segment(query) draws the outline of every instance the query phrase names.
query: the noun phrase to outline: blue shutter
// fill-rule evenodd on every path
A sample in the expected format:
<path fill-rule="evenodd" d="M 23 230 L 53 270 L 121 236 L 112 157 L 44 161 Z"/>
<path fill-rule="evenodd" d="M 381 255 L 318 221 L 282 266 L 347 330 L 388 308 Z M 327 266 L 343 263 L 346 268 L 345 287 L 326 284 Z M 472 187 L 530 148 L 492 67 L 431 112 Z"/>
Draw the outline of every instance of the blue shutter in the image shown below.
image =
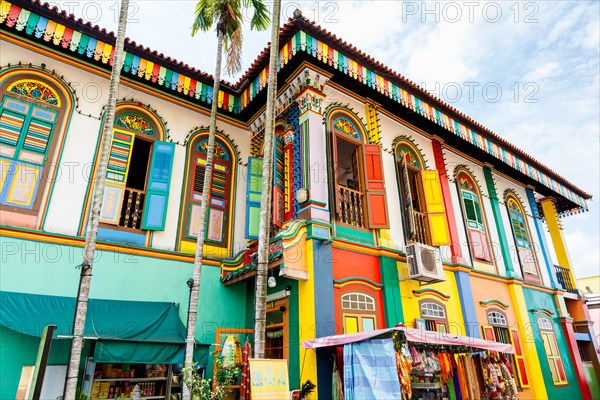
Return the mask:
<path fill-rule="evenodd" d="M 260 206 L 262 194 L 262 180 L 263 158 L 248 157 L 248 170 L 247 193 L 246 204 L 247 208 L 246 213 L 246 239 L 258 239 L 260 220 Z"/>
<path fill-rule="evenodd" d="M 174 155 L 175 145 L 174 143 L 155 141 L 154 148 L 148 182 L 143 214 L 142 229 L 151 230 L 164 230 L 165 224 L 168 200 L 170 181 Z"/>

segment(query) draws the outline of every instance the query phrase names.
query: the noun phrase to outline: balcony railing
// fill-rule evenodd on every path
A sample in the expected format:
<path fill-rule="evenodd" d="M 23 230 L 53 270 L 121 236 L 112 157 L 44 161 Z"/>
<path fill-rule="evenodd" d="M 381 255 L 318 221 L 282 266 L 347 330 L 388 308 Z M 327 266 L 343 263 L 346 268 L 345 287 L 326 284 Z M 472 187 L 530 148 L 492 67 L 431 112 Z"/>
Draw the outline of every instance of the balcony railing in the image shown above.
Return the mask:
<path fill-rule="evenodd" d="M 350 225 L 365 228 L 364 217 L 364 196 L 362 192 L 339 185 L 337 187 L 337 198 L 336 213 L 337 220 Z"/>
<path fill-rule="evenodd" d="M 563 288 L 565 290 L 571 293 L 579 294 L 578 290 L 571 279 L 570 269 L 555 265 L 555 270 L 558 282 Z"/>
<path fill-rule="evenodd" d="M 119 226 L 126 228 L 137 230 L 141 229 L 142 217 L 145 196 L 145 192 L 126 188 L 121 211 L 121 217 L 119 221 Z"/>
<path fill-rule="evenodd" d="M 426 214 L 413 210 L 413 219 L 414 223 L 415 235 L 414 241 L 420 243 L 425 244 L 429 243 L 427 242 L 426 219 Z"/>

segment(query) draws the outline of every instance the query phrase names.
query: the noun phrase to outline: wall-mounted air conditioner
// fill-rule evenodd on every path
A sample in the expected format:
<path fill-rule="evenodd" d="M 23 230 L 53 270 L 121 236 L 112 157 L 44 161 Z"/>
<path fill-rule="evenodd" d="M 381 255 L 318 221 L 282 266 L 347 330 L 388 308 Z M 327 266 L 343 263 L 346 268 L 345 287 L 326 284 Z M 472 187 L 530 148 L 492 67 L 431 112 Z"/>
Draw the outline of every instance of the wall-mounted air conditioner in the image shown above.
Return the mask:
<path fill-rule="evenodd" d="M 406 246 L 407 263 L 409 278 L 425 282 L 431 282 L 444 281 L 445 279 L 439 249 L 434 247 L 429 246 L 418 243 L 414 243 Z"/>

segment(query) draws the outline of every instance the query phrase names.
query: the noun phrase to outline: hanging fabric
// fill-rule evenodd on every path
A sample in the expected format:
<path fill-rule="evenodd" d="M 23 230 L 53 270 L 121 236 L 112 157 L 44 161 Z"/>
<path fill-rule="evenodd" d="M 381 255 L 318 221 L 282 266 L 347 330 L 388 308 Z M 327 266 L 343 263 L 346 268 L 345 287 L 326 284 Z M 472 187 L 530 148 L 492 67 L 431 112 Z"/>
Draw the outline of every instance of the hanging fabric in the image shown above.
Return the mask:
<path fill-rule="evenodd" d="M 344 400 L 344 391 L 342 382 L 338 367 L 337 368 L 337 363 L 334 356 L 333 370 L 332 377 L 332 400 Z"/>
<path fill-rule="evenodd" d="M 242 353 L 242 374 L 240 394 L 240 400 L 251 400 L 250 372 L 249 365 L 249 359 L 252 354 L 252 350 L 251 345 L 247 338 L 243 348 Z"/>

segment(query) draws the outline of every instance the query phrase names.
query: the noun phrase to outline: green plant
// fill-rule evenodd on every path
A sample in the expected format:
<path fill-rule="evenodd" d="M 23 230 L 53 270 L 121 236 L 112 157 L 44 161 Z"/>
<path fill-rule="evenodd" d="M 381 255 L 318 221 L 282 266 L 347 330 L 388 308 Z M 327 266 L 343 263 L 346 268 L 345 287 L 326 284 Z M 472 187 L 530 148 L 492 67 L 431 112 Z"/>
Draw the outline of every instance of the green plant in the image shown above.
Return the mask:
<path fill-rule="evenodd" d="M 220 354 L 218 350 L 214 350 L 213 354 L 215 362 L 216 374 L 215 378 L 219 386 L 228 388 L 237 382 L 238 377 L 240 373 L 240 369 L 236 367 L 232 368 L 223 368 L 223 358 Z"/>
<path fill-rule="evenodd" d="M 223 358 L 216 350 L 213 354 L 215 359 L 215 379 L 217 386 L 213 392 L 212 387 L 211 379 L 202 379 L 198 369 L 195 368 L 190 364 L 183 368 L 183 382 L 190 392 L 192 399 L 197 400 L 223 400 L 230 390 L 232 385 L 236 383 L 240 370 L 239 368 L 223 368 Z"/>

